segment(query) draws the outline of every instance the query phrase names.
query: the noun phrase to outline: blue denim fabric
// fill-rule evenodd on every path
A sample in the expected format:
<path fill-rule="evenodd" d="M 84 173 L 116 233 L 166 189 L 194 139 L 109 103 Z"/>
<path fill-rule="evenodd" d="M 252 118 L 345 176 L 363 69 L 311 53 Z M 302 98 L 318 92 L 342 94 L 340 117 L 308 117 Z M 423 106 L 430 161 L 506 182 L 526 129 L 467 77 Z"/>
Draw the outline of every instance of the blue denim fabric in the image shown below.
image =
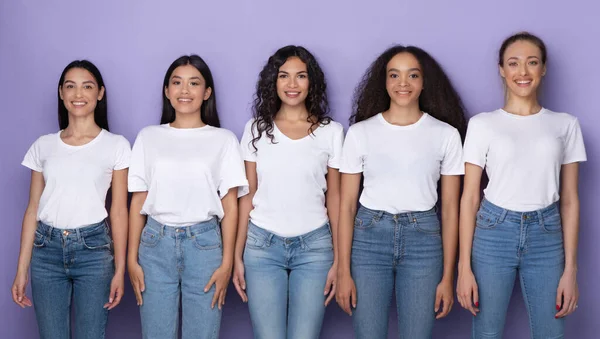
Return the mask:
<path fill-rule="evenodd" d="M 34 245 L 31 262 L 31 281 L 33 301 L 41 339 L 66 339 L 71 338 L 70 314 L 72 305 L 75 309 L 75 339 L 104 339 L 107 321 L 108 311 L 102 307 L 108 302 L 111 281 L 114 275 L 114 260 L 112 252 L 112 243 L 107 225 L 104 221 L 96 224 L 76 229 L 59 229 L 39 222 L 35 235 Z"/>
<path fill-rule="evenodd" d="M 564 337 L 564 318 L 555 319 L 556 309 L 556 295 L 559 281 L 564 269 L 564 252 L 561 219 L 557 202 L 538 211 L 524 212 L 517 212 L 504 209 L 484 199 L 477 214 L 472 253 L 472 267 L 478 286 L 480 311 L 473 321 L 472 337 L 477 339 L 490 338 L 502 338 L 504 324 L 517 273 L 519 273 L 522 292 L 529 316 L 531 334 L 533 339 L 558 339 Z"/>
<path fill-rule="evenodd" d="M 388 337 L 388 319 L 394 289 L 396 294 L 399 334 L 400 338 L 421 339 L 430 338 L 435 319 L 434 312 L 436 289 L 441 280 L 443 272 L 443 255 L 440 222 L 434 209 L 423 212 L 411 212 L 399 214 L 392 214 L 382 211 L 376 211 L 360 206 L 355 220 L 352 253 L 351 271 L 357 290 L 357 307 L 353 312 L 353 322 L 356 339 L 384 339 Z"/>
<path fill-rule="evenodd" d="M 222 241 L 220 227 L 216 219 L 185 227 L 163 225 L 148 216 L 146 225 L 142 232 L 138 256 L 138 260 L 144 272 L 145 290 L 142 294 L 143 304 L 140 308 L 143 339 L 177 339 L 180 302 L 182 311 L 182 339 L 218 339 L 221 317 L 221 312 L 216 306 L 211 310 L 211 304 L 215 289 L 215 285 L 205 294 L 204 289 L 215 270 L 222 265 Z"/>
<path fill-rule="evenodd" d="M 328 273 L 333 263 L 334 256 L 331 232 L 328 224 L 303 235 L 288 238 L 280 237 L 251 223 L 248 229 L 246 246 L 244 254 L 245 274 L 249 308 L 255 339 L 318 339 L 321 330 L 325 309 L 325 301 L 324 290 Z"/>

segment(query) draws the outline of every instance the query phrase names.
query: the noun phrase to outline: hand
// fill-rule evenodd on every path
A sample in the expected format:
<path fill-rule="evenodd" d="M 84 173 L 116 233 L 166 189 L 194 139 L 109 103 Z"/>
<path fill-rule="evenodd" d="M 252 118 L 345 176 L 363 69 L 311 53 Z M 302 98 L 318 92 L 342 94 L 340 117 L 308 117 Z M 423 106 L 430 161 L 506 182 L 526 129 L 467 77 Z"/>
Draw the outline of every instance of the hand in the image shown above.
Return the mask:
<path fill-rule="evenodd" d="M 134 292 L 138 306 L 141 306 L 143 303 L 142 292 L 145 292 L 144 273 L 142 267 L 136 262 L 127 266 L 128 268 L 130 280 L 133 287 Z"/>
<path fill-rule="evenodd" d="M 18 305 L 23 308 L 32 306 L 32 302 L 25 294 L 26 287 L 28 282 L 28 273 L 26 272 L 22 273 L 18 271 L 16 275 L 11 289 L 13 301 Z"/>
<path fill-rule="evenodd" d="M 235 287 L 243 302 L 248 302 L 248 298 L 245 292 L 246 288 L 245 275 L 245 269 L 244 265 L 243 260 L 240 259 L 235 262 L 234 266 L 233 277 L 233 283 Z"/>
<path fill-rule="evenodd" d="M 574 312 L 577 306 L 579 295 L 576 273 L 574 270 L 565 270 L 559 282 L 556 299 L 557 311 L 558 311 L 554 318 L 561 318 L 566 316 Z"/>
<path fill-rule="evenodd" d="M 206 293 L 210 290 L 213 284 L 215 285 L 215 292 L 212 300 L 211 307 L 213 309 L 216 303 L 220 311 L 225 302 L 225 298 L 228 284 L 231 277 L 231 267 L 220 266 L 213 274 L 207 285 L 205 286 L 204 291 Z"/>
<path fill-rule="evenodd" d="M 469 268 L 464 270 L 459 270 L 459 275 L 457 287 L 457 293 L 459 302 L 463 308 L 469 310 L 475 317 L 479 311 L 479 304 L 478 287 L 474 276 L 472 270 Z"/>
<path fill-rule="evenodd" d="M 118 306 L 124 294 L 124 274 L 116 273 L 113 278 L 111 282 L 110 293 L 108 302 L 103 306 L 109 311 Z"/>
<path fill-rule="evenodd" d="M 443 279 L 438 285 L 436 291 L 436 298 L 434 311 L 437 312 L 436 319 L 440 319 L 447 316 L 451 309 L 454 301 L 453 290 L 453 285 L 452 280 L 448 279 Z M 440 305 L 441 304 L 442 308 L 440 311 Z"/>
<path fill-rule="evenodd" d="M 324 305 L 327 306 L 335 296 L 336 292 L 337 270 L 337 263 L 334 263 L 330 269 L 327 276 L 327 279 L 324 291 L 325 296 L 329 295 L 326 300 Z"/>
<path fill-rule="evenodd" d="M 338 273 L 337 283 L 338 285 L 337 287 L 336 300 L 338 304 L 342 309 L 346 313 L 351 316 L 352 314 L 352 308 L 356 308 L 357 302 L 357 294 L 355 284 L 350 274 L 351 273 Z"/>

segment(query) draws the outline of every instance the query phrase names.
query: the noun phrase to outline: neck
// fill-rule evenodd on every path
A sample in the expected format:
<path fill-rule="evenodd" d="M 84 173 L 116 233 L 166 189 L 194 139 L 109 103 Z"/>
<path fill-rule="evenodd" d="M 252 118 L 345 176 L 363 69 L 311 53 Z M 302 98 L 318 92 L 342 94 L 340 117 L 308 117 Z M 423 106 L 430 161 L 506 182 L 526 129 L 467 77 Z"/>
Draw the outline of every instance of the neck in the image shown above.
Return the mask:
<path fill-rule="evenodd" d="M 533 95 L 528 97 L 521 97 L 508 93 L 506 102 L 503 108 L 506 111 L 513 114 L 525 116 L 535 114 L 539 112 L 542 108 L 537 99 L 537 95 Z"/>
<path fill-rule="evenodd" d="M 423 114 L 419 108 L 417 101 L 413 104 L 406 106 L 401 106 L 397 105 L 392 101 L 388 110 L 383 113 L 385 119 L 391 124 L 403 126 L 410 125 L 416 123 L 420 119 Z"/>
<path fill-rule="evenodd" d="M 300 105 L 293 106 L 289 106 L 284 104 L 282 104 L 279 110 L 276 115 L 276 120 L 299 121 L 305 121 L 309 118 L 309 113 L 304 104 Z"/>
<path fill-rule="evenodd" d="M 93 113 L 82 117 L 77 117 L 69 115 L 69 122 L 68 126 L 64 129 L 64 135 L 72 136 L 77 137 L 94 136 L 100 133 L 101 129 L 95 122 Z"/>
<path fill-rule="evenodd" d="M 200 112 L 196 114 L 181 114 L 176 112 L 176 117 L 174 122 L 170 123 L 171 127 L 184 129 L 189 128 L 198 128 L 202 127 L 206 125 L 201 119 Z"/>

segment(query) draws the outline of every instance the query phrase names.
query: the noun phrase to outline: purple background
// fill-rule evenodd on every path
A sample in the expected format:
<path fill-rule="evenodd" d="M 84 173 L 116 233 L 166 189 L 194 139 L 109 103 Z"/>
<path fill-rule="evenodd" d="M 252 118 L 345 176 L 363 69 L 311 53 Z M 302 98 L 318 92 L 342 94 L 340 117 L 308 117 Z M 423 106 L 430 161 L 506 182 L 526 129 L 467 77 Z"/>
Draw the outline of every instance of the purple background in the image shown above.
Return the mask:
<path fill-rule="evenodd" d="M 303 44 L 317 56 L 327 75 L 333 116 L 346 126 L 354 87 L 367 66 L 384 49 L 394 43 L 415 44 L 428 50 L 447 70 L 463 99 L 470 115 L 499 107 L 504 99 L 496 65 L 496 53 L 503 38 L 519 30 L 530 30 L 545 39 L 549 49 L 548 74 L 544 80 L 543 104 L 552 110 L 567 111 L 579 117 L 585 138 L 589 161 L 581 167 L 581 232 L 579 269 L 580 307 L 567 321 L 567 338 L 597 338 L 600 331 L 599 250 L 600 232 L 592 215 L 599 206 L 600 181 L 598 177 L 600 138 L 597 104 L 600 48 L 597 44 L 600 31 L 597 16 L 600 6 L 593 1 L 577 1 L 568 5 L 558 1 L 529 1 L 507 0 L 495 2 L 476 0 L 448 1 L 404 1 L 380 0 L 355 2 L 339 0 L 309 0 L 290 2 L 278 0 L 158 1 L 45 1 L 1 0 L 0 5 L 0 108 L 4 121 L 0 126 L 1 159 L 0 168 L 0 208 L 3 231 L 0 244 L 0 338 L 38 338 L 33 309 L 22 310 L 12 303 L 9 292 L 16 266 L 22 217 L 28 200 L 29 170 L 19 165 L 28 147 L 39 135 L 57 131 L 56 86 L 61 71 L 72 59 L 89 58 L 101 69 L 107 85 L 111 131 L 124 135 L 132 142 L 142 126 L 159 123 L 161 82 L 168 65 L 181 54 L 198 53 L 208 62 L 216 79 L 216 90 L 223 125 L 239 136 L 250 114 L 249 107 L 258 73 L 268 56 L 284 44 Z M 125 300 L 111 313 L 108 338 L 141 338 L 139 316 L 131 288 L 127 282 Z M 230 288 L 224 313 L 221 338 L 252 338 L 247 308 Z M 470 316 L 456 304 L 449 317 L 437 323 L 434 338 L 468 338 L 470 331 Z M 505 338 L 529 338 L 527 315 L 519 291 L 514 297 L 508 314 Z M 332 304 L 328 309 L 322 338 L 352 338 L 351 320 Z M 390 334 L 396 329 L 395 321 L 391 318 Z"/>

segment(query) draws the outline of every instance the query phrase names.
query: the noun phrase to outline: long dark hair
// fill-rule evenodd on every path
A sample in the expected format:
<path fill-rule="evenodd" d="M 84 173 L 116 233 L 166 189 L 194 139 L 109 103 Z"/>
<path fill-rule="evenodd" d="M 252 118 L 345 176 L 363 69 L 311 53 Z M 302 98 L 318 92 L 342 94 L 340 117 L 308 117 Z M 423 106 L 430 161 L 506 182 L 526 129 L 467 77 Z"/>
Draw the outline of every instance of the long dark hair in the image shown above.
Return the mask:
<path fill-rule="evenodd" d="M 99 70 L 93 63 L 87 60 L 75 60 L 68 64 L 63 71 L 60 77 L 57 90 L 58 96 L 58 119 L 59 127 L 62 131 L 67 128 L 69 123 L 68 112 L 60 95 L 60 90 L 65 80 L 66 73 L 73 68 L 79 68 L 87 70 L 95 79 L 98 85 L 99 90 L 104 86 L 104 93 L 101 100 L 97 101 L 94 113 L 94 119 L 96 124 L 100 127 L 108 131 L 109 127 L 107 113 L 107 91 L 103 79 Z"/>
<path fill-rule="evenodd" d="M 546 64 L 547 56 L 547 50 L 545 44 L 542 39 L 530 33 L 526 32 L 520 32 L 509 37 L 504 40 L 499 50 L 498 60 L 498 64 L 503 67 L 504 63 L 504 55 L 508 47 L 514 43 L 518 41 L 526 41 L 531 43 L 538 47 L 540 51 L 541 55 L 541 61 L 544 66 Z"/>
<path fill-rule="evenodd" d="M 193 54 L 188 56 L 182 56 L 177 59 L 171 64 L 166 73 L 164 78 L 162 90 L 163 106 L 161 120 L 161 124 L 171 123 L 175 121 L 176 115 L 175 110 L 166 96 L 164 89 L 168 87 L 170 78 L 174 70 L 178 67 L 187 65 L 191 65 L 197 69 L 201 74 L 205 81 L 205 87 L 208 88 L 210 87 L 212 91 L 210 97 L 206 100 L 204 100 L 201 106 L 201 119 L 204 124 L 216 127 L 220 127 L 220 123 L 218 115 L 216 96 L 213 77 L 209 67 L 203 59 L 197 55 Z"/>
<path fill-rule="evenodd" d="M 257 83 L 253 109 L 254 122 L 252 128 L 253 134 L 252 145 L 256 149 L 255 143 L 261 138 L 263 132 L 274 143 L 274 119 L 281 106 L 281 100 L 277 93 L 276 83 L 280 67 L 291 57 L 298 57 L 307 67 L 309 86 L 308 94 L 306 98 L 305 103 L 309 116 L 307 121 L 312 123 L 309 131 L 313 131 L 313 128 L 321 124 L 326 125 L 332 120 L 329 114 L 329 108 L 326 91 L 327 87 L 324 74 L 315 57 L 305 48 L 301 46 L 288 45 L 277 50 L 268 60 L 259 75 L 259 79 Z M 254 129 L 256 129 L 258 135 L 254 135 Z"/>
<path fill-rule="evenodd" d="M 386 88 L 386 69 L 389 62 L 394 56 L 400 53 L 411 53 L 418 61 L 423 71 L 423 89 L 419 97 L 419 108 L 437 119 L 447 123 L 456 128 L 463 137 L 466 131 L 466 122 L 464 108 L 461 100 L 441 66 L 426 52 L 418 47 L 397 45 L 386 50 L 369 67 L 355 90 L 353 112 L 350 118 L 350 124 L 365 120 L 379 113 L 389 109 L 391 100 Z"/>

